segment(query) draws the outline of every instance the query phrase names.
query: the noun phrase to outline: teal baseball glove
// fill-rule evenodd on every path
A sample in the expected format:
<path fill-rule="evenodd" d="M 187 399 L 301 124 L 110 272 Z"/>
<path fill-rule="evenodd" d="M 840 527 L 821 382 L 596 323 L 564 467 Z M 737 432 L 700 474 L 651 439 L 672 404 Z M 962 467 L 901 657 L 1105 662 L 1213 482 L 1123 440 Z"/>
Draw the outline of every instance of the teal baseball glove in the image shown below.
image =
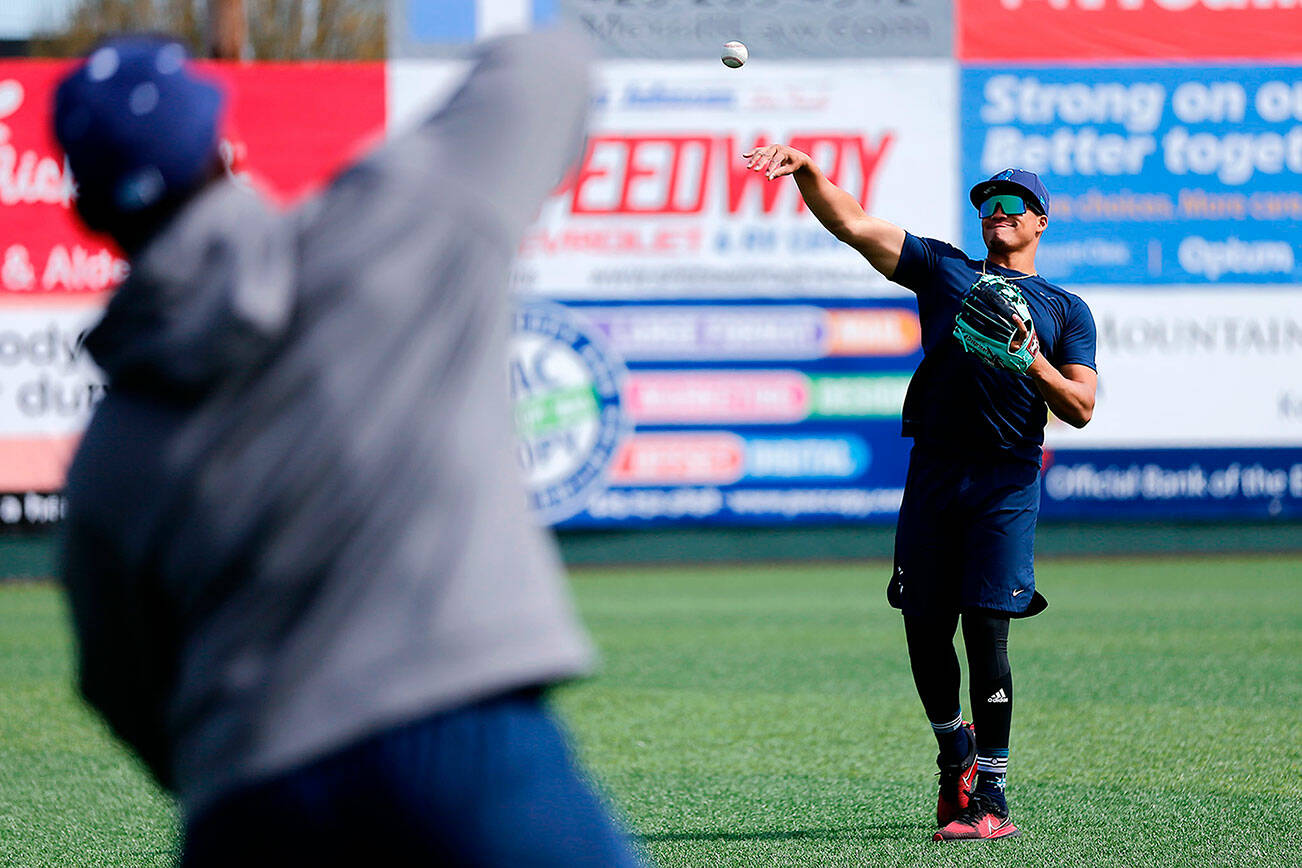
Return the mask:
<path fill-rule="evenodd" d="M 965 350 L 991 366 L 1022 374 L 1031 366 L 1039 349 L 1038 341 L 1027 304 L 1016 286 L 1010 281 L 998 275 L 986 274 L 980 277 L 963 298 L 953 333 Z M 1028 332 L 1026 340 L 1014 350 L 1014 345 L 1019 333 L 1013 316 L 1020 318 Z"/>

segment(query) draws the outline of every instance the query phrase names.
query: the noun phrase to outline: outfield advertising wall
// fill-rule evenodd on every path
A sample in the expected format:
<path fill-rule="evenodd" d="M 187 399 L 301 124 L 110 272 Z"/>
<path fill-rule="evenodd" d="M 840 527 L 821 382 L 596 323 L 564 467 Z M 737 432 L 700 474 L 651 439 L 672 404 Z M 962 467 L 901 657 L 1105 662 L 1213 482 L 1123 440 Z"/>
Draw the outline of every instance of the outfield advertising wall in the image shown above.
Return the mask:
<path fill-rule="evenodd" d="M 804 4 L 754 0 L 715 3 L 464 0 L 432 5 L 393 0 L 395 58 L 388 65 L 211 67 L 235 92 L 225 152 L 290 202 L 386 130 L 397 133 L 446 96 L 467 68 L 463 59 L 475 38 L 566 17 L 590 32 L 605 58 L 596 65 L 590 137 L 575 170 L 559 182 L 524 239 L 511 280 L 520 301 L 507 371 L 521 431 L 519 461 L 540 519 L 566 528 L 844 521 L 893 523 L 905 476 L 908 443 L 898 436 L 901 396 L 920 352 L 913 299 L 819 227 L 787 180 L 771 184 L 745 169 L 739 154 L 759 143 L 785 140 L 811 152 L 832 178 L 882 218 L 980 253 L 979 227 L 964 193 L 973 180 L 1014 164 L 1040 172 L 1054 195 L 1050 228 L 1039 251 L 1040 272 L 1088 301 L 1099 325 L 1099 398 L 1093 422 L 1080 432 L 1052 419 L 1047 434 L 1043 511 L 1055 518 L 1260 518 L 1302 516 L 1302 29 L 1297 5 L 1283 0 L 978 0 Z M 49 90 L 61 64 L 5 61 L 0 70 L 0 524 L 57 519 L 63 470 L 102 383 L 79 343 L 126 264 L 109 245 L 79 231 L 70 220 L 71 182 L 47 132 Z M 740 70 L 725 70 L 713 55 L 724 38 L 746 39 L 752 60 Z"/>

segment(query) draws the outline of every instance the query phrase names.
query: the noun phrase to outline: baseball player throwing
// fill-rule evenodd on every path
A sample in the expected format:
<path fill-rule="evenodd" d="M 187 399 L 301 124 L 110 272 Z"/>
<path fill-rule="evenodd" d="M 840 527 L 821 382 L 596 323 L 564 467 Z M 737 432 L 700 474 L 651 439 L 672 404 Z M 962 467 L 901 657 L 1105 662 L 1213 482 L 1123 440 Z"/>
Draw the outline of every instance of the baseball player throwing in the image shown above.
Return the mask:
<path fill-rule="evenodd" d="M 806 153 L 775 143 L 744 154 L 749 168 L 775 179 L 791 174 L 811 211 L 834 236 L 860 252 L 879 273 L 917 293 L 924 356 L 910 383 L 903 410 L 903 435 L 914 439 L 896 536 L 894 568 L 887 590 L 891 605 L 902 610 L 911 668 L 921 701 L 939 744 L 940 783 L 935 840 L 1007 838 L 1019 834 L 1010 817 L 1005 791 L 1013 691 L 1007 648 L 1010 619 L 1033 616 L 1048 604 L 1034 587 L 1033 544 L 1039 504 L 1041 454 L 1047 411 L 1077 428 L 1091 420 L 1096 390 L 1095 325 L 1085 301 L 1040 277 L 1034 268 L 1038 243 L 1049 222 L 1050 196 L 1035 173 L 1010 168 L 974 185 L 969 196 L 980 217 L 987 254 L 977 261 L 945 242 L 914 236 L 887 221 L 867 215 L 856 199 L 830 182 Z M 965 722 L 960 705 L 960 668 L 953 641 L 960 622 L 967 656 L 973 723 Z"/>

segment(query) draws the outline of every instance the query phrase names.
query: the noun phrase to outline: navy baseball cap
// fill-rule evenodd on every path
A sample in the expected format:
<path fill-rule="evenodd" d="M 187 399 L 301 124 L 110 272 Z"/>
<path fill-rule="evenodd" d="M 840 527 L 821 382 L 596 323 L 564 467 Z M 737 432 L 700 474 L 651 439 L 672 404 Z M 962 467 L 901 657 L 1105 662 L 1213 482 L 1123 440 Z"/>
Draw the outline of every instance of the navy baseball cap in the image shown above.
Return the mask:
<path fill-rule="evenodd" d="M 1011 193 L 1022 197 L 1033 205 L 1037 206 L 1042 214 L 1049 215 L 1050 198 L 1047 189 L 1035 173 L 1023 169 L 1008 168 L 975 185 L 968 196 L 975 207 L 980 208 L 981 203 L 993 195 L 1004 193 Z"/>
<path fill-rule="evenodd" d="M 205 179 L 218 151 L 223 92 L 216 84 L 195 74 L 182 43 L 168 36 L 135 34 L 113 37 L 101 43 L 87 58 L 61 81 L 55 95 L 54 118 L 55 135 L 66 154 L 78 188 L 78 209 L 88 224 L 97 229 L 107 229 L 114 220 L 184 196 Z"/>

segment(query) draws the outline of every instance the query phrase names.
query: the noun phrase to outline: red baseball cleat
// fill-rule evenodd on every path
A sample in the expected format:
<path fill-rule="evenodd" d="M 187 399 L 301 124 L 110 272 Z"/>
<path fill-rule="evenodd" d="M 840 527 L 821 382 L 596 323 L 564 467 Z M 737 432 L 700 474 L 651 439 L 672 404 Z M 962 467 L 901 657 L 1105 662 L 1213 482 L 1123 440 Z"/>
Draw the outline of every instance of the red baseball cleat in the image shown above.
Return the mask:
<path fill-rule="evenodd" d="M 964 723 L 970 738 L 970 748 L 968 754 L 962 761 L 952 764 L 943 764 L 941 754 L 937 758 L 940 780 L 936 815 L 938 827 L 943 827 L 950 823 L 969 803 L 969 798 L 974 786 L 977 773 L 977 751 L 974 727 L 971 723 Z"/>
<path fill-rule="evenodd" d="M 949 823 L 933 835 L 933 841 L 961 840 L 990 840 L 1017 836 L 1021 833 L 1012 822 L 1007 811 L 1001 811 L 995 804 L 979 795 L 973 795 L 970 799 L 969 805 L 963 810 Z"/>

